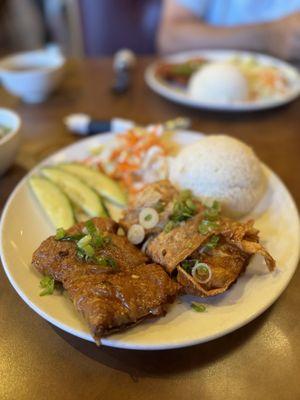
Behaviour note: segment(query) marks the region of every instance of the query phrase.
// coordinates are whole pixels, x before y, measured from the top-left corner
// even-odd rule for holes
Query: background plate
[[[234,112],[243,111],[250,111],[261,110],[276,107],[287,103],[298,97],[300,93],[300,76],[298,70],[291,65],[283,61],[273,57],[257,53],[243,51],[221,50],[205,50],[199,51],[185,52],[163,58],[152,64],[145,70],[145,80],[151,89],[160,95],[174,102],[196,108],[201,108],[213,110]],[[287,77],[291,86],[289,91],[283,96],[272,99],[264,100],[260,100],[253,102],[226,103],[204,102],[191,99],[184,89],[177,88],[156,78],[155,71],[158,64],[162,62],[182,62],[195,57],[201,57],[216,61],[223,61],[231,59],[234,57],[244,58],[255,57],[261,64],[274,66],[281,69]]]
[[[244,325],[259,315],[275,301],[287,286],[296,268],[299,255],[299,218],[293,199],[279,178],[266,167],[264,167],[268,178],[268,191],[250,216],[256,218],[256,227],[260,229],[263,242],[277,261],[278,267],[274,273],[269,273],[260,257],[253,258],[246,272],[229,291],[214,298],[200,300],[207,303],[207,313],[197,313],[192,310],[189,304],[191,297],[183,297],[170,307],[170,310],[166,317],[145,322],[125,332],[112,335],[102,341],[104,345],[122,348],[151,350],[183,347],[207,341],[219,337]],[[46,218],[29,189],[27,182],[28,176],[37,171],[40,165],[22,180],[11,195],[3,212],[0,228],[0,247],[2,262],[6,273],[12,285],[24,301],[36,312],[48,321],[65,331],[87,340],[93,340],[84,322],[74,309],[72,303],[64,295],[56,294],[52,296],[39,297],[39,283],[41,276],[30,267],[32,254],[42,241],[54,232],[53,228]],[[109,133],[95,136],[78,142],[62,150],[45,160],[42,164],[51,164],[61,161],[80,159],[88,156],[90,148],[110,140],[114,135]],[[200,133],[182,132],[176,134],[175,140],[183,145],[195,142],[201,138]]]

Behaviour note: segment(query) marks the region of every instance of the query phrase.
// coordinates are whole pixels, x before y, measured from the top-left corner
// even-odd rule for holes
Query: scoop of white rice
[[[218,62],[209,64],[193,74],[188,85],[188,92],[191,97],[192,98],[199,101],[210,102],[225,103],[238,102],[247,100],[249,92],[248,87],[248,83],[245,77],[237,67],[228,63],[222,63]]]
[[[206,203],[210,203],[214,200],[219,201],[225,214],[229,216],[239,217],[248,213],[252,210],[259,200],[265,190],[266,180],[261,165],[257,157],[251,148],[242,142],[226,135],[213,135],[204,138],[193,144],[187,146],[174,158],[170,161],[169,180],[179,189],[190,189],[194,195]]]

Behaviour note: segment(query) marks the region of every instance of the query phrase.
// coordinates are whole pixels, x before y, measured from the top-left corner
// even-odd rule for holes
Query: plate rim
[[[195,50],[180,52],[160,58],[147,66],[144,73],[144,80],[151,90],[160,96],[172,102],[196,109],[226,112],[250,112],[271,109],[287,104],[291,102],[300,96],[300,71],[290,63],[270,55],[263,53],[239,50],[227,49],[203,49],[201,50]],[[281,65],[283,67],[292,71],[297,77],[297,84],[290,93],[281,98],[273,99],[259,102],[245,103],[219,103],[199,101],[195,100],[180,92],[173,89],[169,86],[162,83],[155,77],[155,69],[158,64],[163,61],[169,61],[183,58],[187,58],[199,56],[205,56],[205,54],[226,54],[229,56],[237,55],[242,57],[251,56],[268,60],[272,63]]]
[[[106,132],[82,139],[63,147],[48,156],[27,172],[27,174],[21,179],[7,199],[0,218],[0,256],[4,271],[9,281],[13,288],[25,303],[28,306],[42,318],[56,327],[68,333],[85,340],[92,342],[94,341],[91,335],[79,331],[59,321],[45,312],[27,297],[12,276],[4,254],[4,237],[3,233],[7,214],[11,204],[16,194],[27,180],[29,176],[36,172],[42,166],[61,153],[75,147],[80,143],[87,142],[91,142],[102,136],[113,136],[117,133],[111,132]],[[224,336],[246,325],[264,313],[271,305],[275,303],[288,286],[296,271],[300,256],[300,240],[298,240],[298,246],[294,258],[294,265],[290,269],[289,277],[279,292],[272,298],[258,311],[236,324],[214,334],[205,336],[199,339],[193,339],[177,342],[171,342],[168,344],[162,344],[146,345],[118,340],[114,340],[113,335],[107,338],[103,338],[101,342],[103,345],[116,348],[132,350],[165,350],[188,347],[207,342]],[[300,239],[300,218],[298,209],[294,199],[290,192],[280,177],[267,166],[262,163],[267,169],[280,183],[288,196],[290,203],[294,210],[297,216],[298,234],[298,239]],[[201,132],[188,130],[181,131],[181,133],[197,134],[198,137],[205,135]]]

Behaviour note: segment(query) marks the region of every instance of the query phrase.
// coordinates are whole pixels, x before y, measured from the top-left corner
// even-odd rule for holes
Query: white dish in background
[[[228,292],[214,298],[197,300],[207,304],[207,312],[197,313],[191,309],[187,297],[178,299],[165,317],[144,322],[124,332],[112,335],[102,341],[104,345],[122,348],[151,350],[183,347],[208,341],[226,334],[244,325],[258,316],[270,306],[280,295],[286,287],[295,272],[299,256],[299,218],[295,204],[287,189],[275,174],[264,166],[268,180],[268,191],[250,216],[256,218],[256,226],[260,229],[262,241],[277,261],[278,267],[274,273],[269,273],[260,257],[253,258],[246,272]],[[86,325],[74,308],[70,300],[58,293],[51,296],[39,297],[39,283],[41,276],[30,267],[32,253],[40,244],[42,240],[55,232],[28,188],[27,175],[19,184],[10,197],[3,212],[0,229],[0,248],[3,265],[10,282],[21,297],[31,308],[45,319],[63,330],[86,340],[93,340]],[[89,149],[112,139],[113,134],[102,134],[78,142],[60,151],[43,162],[43,164],[53,164],[59,162],[85,158],[89,153]],[[201,135],[192,132],[176,133],[175,140],[184,146],[200,139]],[[38,171],[39,166],[28,175]]]
[[[65,59],[58,48],[55,46],[40,50],[15,54],[4,58],[0,60],[0,80],[5,89],[12,94],[21,98],[24,102],[31,103],[39,103],[47,99],[48,95],[60,84],[63,74],[63,68],[65,63]]]
[[[20,140],[20,129],[21,121],[18,115],[14,112],[8,109],[0,108],[0,124],[10,129],[10,131],[3,136],[0,140],[0,176],[7,170],[14,160],[19,146]]]
[[[203,50],[197,51],[185,52],[162,58],[148,66],[145,72],[145,80],[149,87],[155,92],[173,102],[196,108],[220,111],[228,111],[232,112],[261,110],[276,107],[288,103],[297,98],[300,94],[300,75],[297,69],[288,63],[273,57],[266,55],[252,52],[228,50]],[[240,59],[245,59],[254,58],[262,64],[277,67],[284,73],[290,83],[290,88],[285,95],[271,99],[264,99],[255,101],[228,103],[222,103],[199,101],[194,99],[188,94],[186,90],[164,82],[160,80],[154,75],[158,64],[162,62],[172,63],[183,62],[196,57],[205,58],[212,61],[223,62],[236,57]]]

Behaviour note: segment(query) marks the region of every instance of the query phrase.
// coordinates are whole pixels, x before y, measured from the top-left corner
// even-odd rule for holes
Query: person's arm
[[[175,0],[164,0],[164,4],[162,18],[158,36],[158,48],[160,52],[164,53],[205,48],[225,48],[240,49],[256,51],[266,51],[284,58],[300,58],[300,14],[298,13],[277,21],[267,23],[229,27],[218,27],[207,24],[185,8],[177,4]]]

